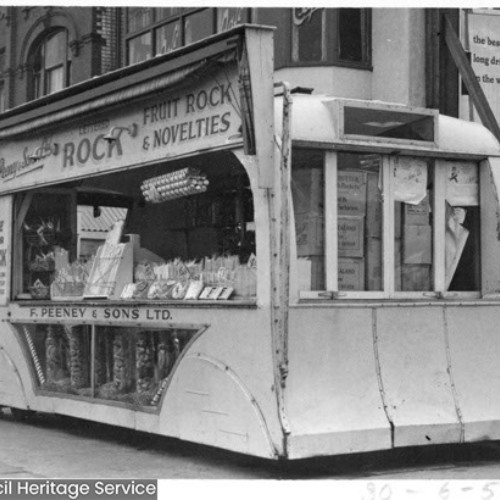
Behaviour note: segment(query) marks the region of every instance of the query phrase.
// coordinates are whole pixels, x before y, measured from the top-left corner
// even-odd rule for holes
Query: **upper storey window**
[[[292,12],[291,35],[292,44],[290,63],[295,64],[321,64],[344,63],[357,65],[362,64],[369,64],[370,60],[369,40],[370,28],[370,9],[341,8],[337,9],[317,8],[293,8]]]
[[[183,46],[208,37],[218,32],[224,31],[236,25],[248,22],[250,18],[250,9],[242,8],[182,8],[178,7],[166,8],[136,7],[126,9],[126,52],[127,64],[134,64],[158,55],[164,54]]]
[[[68,35],[67,30],[62,29],[51,33],[37,43],[31,54],[32,84],[31,98],[36,98],[53,93],[62,89],[69,85],[70,67],[70,62],[68,46]]]

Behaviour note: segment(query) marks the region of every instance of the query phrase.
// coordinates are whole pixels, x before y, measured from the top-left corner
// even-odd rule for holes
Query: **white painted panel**
[[[371,309],[347,309],[311,307],[297,307],[290,311],[289,372],[285,397],[287,414],[291,429],[289,452],[293,458],[330,454],[336,454],[390,448],[390,428],[384,412],[379,390],[373,346]]]
[[[269,458],[274,458],[275,452],[263,413],[254,398],[236,372],[219,361],[201,354],[192,353],[183,359],[179,367],[175,372],[162,406],[161,425],[160,429],[163,434],[174,436],[186,440],[206,444],[247,454]],[[275,398],[269,383],[268,394],[269,399]]]
[[[396,307],[394,308],[382,308],[377,311],[377,334],[381,376],[388,412],[395,426],[394,446],[404,446],[456,442],[460,440],[460,425],[457,414],[449,375],[443,324],[443,313],[441,307]]]
[[[27,404],[21,380],[11,359],[7,352],[2,348],[0,346],[0,405],[13,406],[19,408],[26,408]]]
[[[449,334],[450,352],[452,363],[452,372],[464,423],[465,440],[470,441],[486,439],[500,439],[500,398],[496,396],[500,393],[500,365],[499,361],[500,345],[500,307],[495,306],[475,307],[447,307],[447,322]]]

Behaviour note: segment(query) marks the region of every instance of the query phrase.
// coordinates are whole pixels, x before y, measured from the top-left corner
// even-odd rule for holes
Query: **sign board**
[[[224,147],[240,140],[241,112],[239,101],[237,65],[235,61],[199,83],[183,86],[182,90],[157,92],[147,100],[127,104],[111,112],[96,113],[78,122],[62,123],[47,133],[30,133],[25,136],[0,144],[0,191],[11,191],[46,183],[51,183],[108,171],[159,161],[164,159],[186,155],[200,150]]]
[[[26,307],[19,310],[19,314],[14,315],[16,320],[20,320],[41,322],[68,321],[66,322],[76,321],[87,323],[103,323],[111,321],[132,321],[140,323],[172,321],[173,317],[173,313],[170,309],[163,306],[148,307],[118,306],[107,306],[103,307],[80,305],[71,305],[45,304],[41,306]]]
[[[492,14],[476,13],[470,13],[468,17],[469,46],[471,59],[470,58],[471,65],[478,81],[482,88],[496,118],[500,117],[500,16]],[[475,121],[480,122],[479,116],[475,113]]]
[[[219,35],[213,46],[214,54],[224,45],[223,56],[208,72],[204,66],[182,76],[183,72],[196,63],[205,63],[210,47],[194,48],[192,53],[182,53],[176,58],[166,61],[159,59],[157,73],[148,67],[136,75],[142,78],[135,88],[126,86],[133,80],[129,76],[122,88],[118,77],[114,95],[106,81],[108,93],[100,97],[95,87],[60,102],[60,120],[52,123],[49,111],[43,116],[44,109],[31,110],[44,128],[36,127],[34,122],[31,130],[20,131],[8,136],[9,128],[3,129],[5,139],[0,142],[0,192],[12,192],[24,189],[152,163],[205,151],[244,145],[246,154],[256,157],[260,187],[271,187],[273,180],[274,130],[273,45],[272,29],[249,26],[240,26]],[[168,89],[161,86],[169,75],[175,78],[184,78]],[[113,102],[124,104],[101,108],[98,104],[99,97],[103,99],[103,107]],[[238,51],[235,35],[239,36],[245,50]],[[234,57],[228,57],[227,45],[234,47]],[[29,121],[24,122],[21,110],[19,124],[30,126]],[[9,118],[15,133],[14,115]],[[226,39],[232,42],[225,45],[221,42]],[[149,91],[149,97],[138,97]]]
[[[472,162],[447,161],[446,186],[446,200],[452,206],[479,206],[479,174],[477,165]]]

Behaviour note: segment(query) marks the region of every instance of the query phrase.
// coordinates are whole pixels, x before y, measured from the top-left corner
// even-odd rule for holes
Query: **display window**
[[[293,165],[291,181],[292,194],[295,212],[295,218],[297,253],[300,276],[305,279],[304,288],[314,290],[325,290],[325,254],[324,223],[325,217],[323,152],[311,150],[298,150],[293,152]]]
[[[34,377],[40,390],[48,392],[115,402],[140,407],[157,407],[168,382],[173,367],[187,345],[198,331],[194,329],[179,329],[173,328],[149,329],[82,325],[38,324],[24,324],[17,327],[19,335],[22,339],[31,361]]]
[[[302,298],[325,298],[325,290],[330,298],[428,298],[478,295],[480,290],[480,242],[479,167],[475,162],[430,159],[422,157],[297,149],[293,154],[292,181],[292,194],[294,207],[299,281]]]
[[[84,178],[51,188],[28,191],[16,195],[15,221],[16,233],[14,265],[14,300],[48,300],[53,301],[102,299],[146,301],[154,300],[215,301],[254,300],[256,295],[256,268],[257,264],[253,199],[249,179],[243,167],[232,153],[220,152],[122,172]]]

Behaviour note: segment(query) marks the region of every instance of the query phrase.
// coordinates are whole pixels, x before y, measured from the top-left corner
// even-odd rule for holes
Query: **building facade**
[[[0,12],[0,111],[5,110],[111,71],[176,49],[243,23],[275,26],[275,79],[290,81],[292,86],[314,89],[314,93],[326,93],[340,97],[387,101],[417,106],[438,107],[457,116],[455,103],[458,98],[456,70],[452,79],[446,69],[447,91],[442,90],[443,103],[432,90],[437,76],[434,67],[445,67],[449,62],[445,53],[436,65],[440,53],[439,30],[432,31],[433,21],[443,11],[422,9],[280,8],[168,8],[58,7],[3,7]],[[451,11],[455,26],[458,22],[458,11]]]

